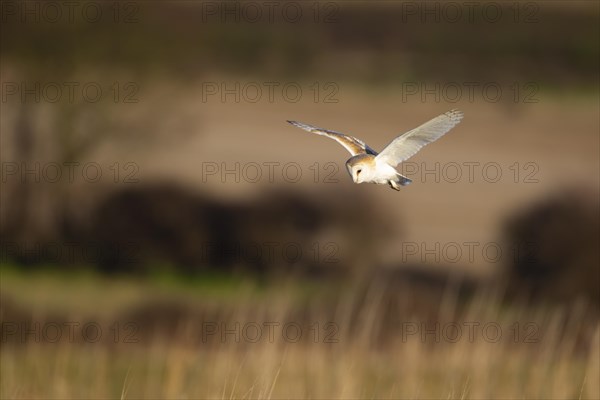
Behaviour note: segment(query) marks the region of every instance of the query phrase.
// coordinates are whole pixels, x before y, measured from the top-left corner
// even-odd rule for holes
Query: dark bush
[[[510,218],[505,228],[505,239],[512,257],[507,270],[510,293],[531,299],[542,298],[563,301],[582,299],[597,307],[600,302],[600,259],[599,254],[600,232],[599,207],[596,195],[585,190],[567,190],[533,205]]]
[[[183,187],[167,184],[157,184],[152,186],[141,186],[117,191],[100,203],[91,214],[89,226],[70,226],[68,235],[75,241],[98,244],[97,267],[106,272],[122,271],[135,272],[147,272],[155,267],[174,268],[177,272],[192,273],[199,270],[216,269],[227,272],[241,270],[272,274],[297,270],[303,273],[321,273],[338,272],[355,266],[375,252],[381,238],[389,231],[376,209],[363,197],[355,193],[351,196],[340,190],[313,195],[298,191],[269,191],[258,197],[236,201],[216,200]]]

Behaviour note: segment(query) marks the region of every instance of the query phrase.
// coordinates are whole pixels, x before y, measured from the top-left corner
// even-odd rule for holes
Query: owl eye
[[[358,169],[357,172],[357,176],[361,173],[362,169]]]

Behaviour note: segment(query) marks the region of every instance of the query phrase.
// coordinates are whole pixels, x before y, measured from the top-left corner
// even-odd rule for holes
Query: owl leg
[[[388,181],[391,188],[397,191],[400,191],[400,185],[396,182],[392,180]]]

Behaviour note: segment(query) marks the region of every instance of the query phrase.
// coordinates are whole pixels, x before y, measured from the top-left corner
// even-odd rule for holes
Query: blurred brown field
[[[433,2],[277,2],[273,20],[250,21],[247,12],[268,7],[261,2],[86,2],[85,7],[102,10],[98,22],[76,12],[71,22],[65,9],[59,22],[50,21],[48,6],[38,2],[1,2],[0,233],[0,397],[13,398],[600,398],[600,270],[598,41],[598,4],[591,2],[476,2],[471,21],[465,4]],[[338,144],[290,126],[285,120],[295,120],[357,136],[379,151],[398,135],[454,107],[465,113],[461,124],[398,168],[414,182],[397,193],[386,186],[353,185],[344,165],[348,155]],[[297,21],[280,10],[302,9]],[[456,9],[463,12],[457,22],[447,13]]]

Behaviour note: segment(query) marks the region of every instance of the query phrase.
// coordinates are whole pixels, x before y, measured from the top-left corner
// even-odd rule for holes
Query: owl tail
[[[412,181],[412,180],[400,174],[397,174],[397,178],[395,182],[401,185],[402,186],[406,186],[413,182]]]
[[[389,182],[390,186],[395,190],[399,191],[400,190],[400,186],[404,186],[409,185],[412,181],[412,180],[398,173],[396,179],[392,181],[391,179]]]

